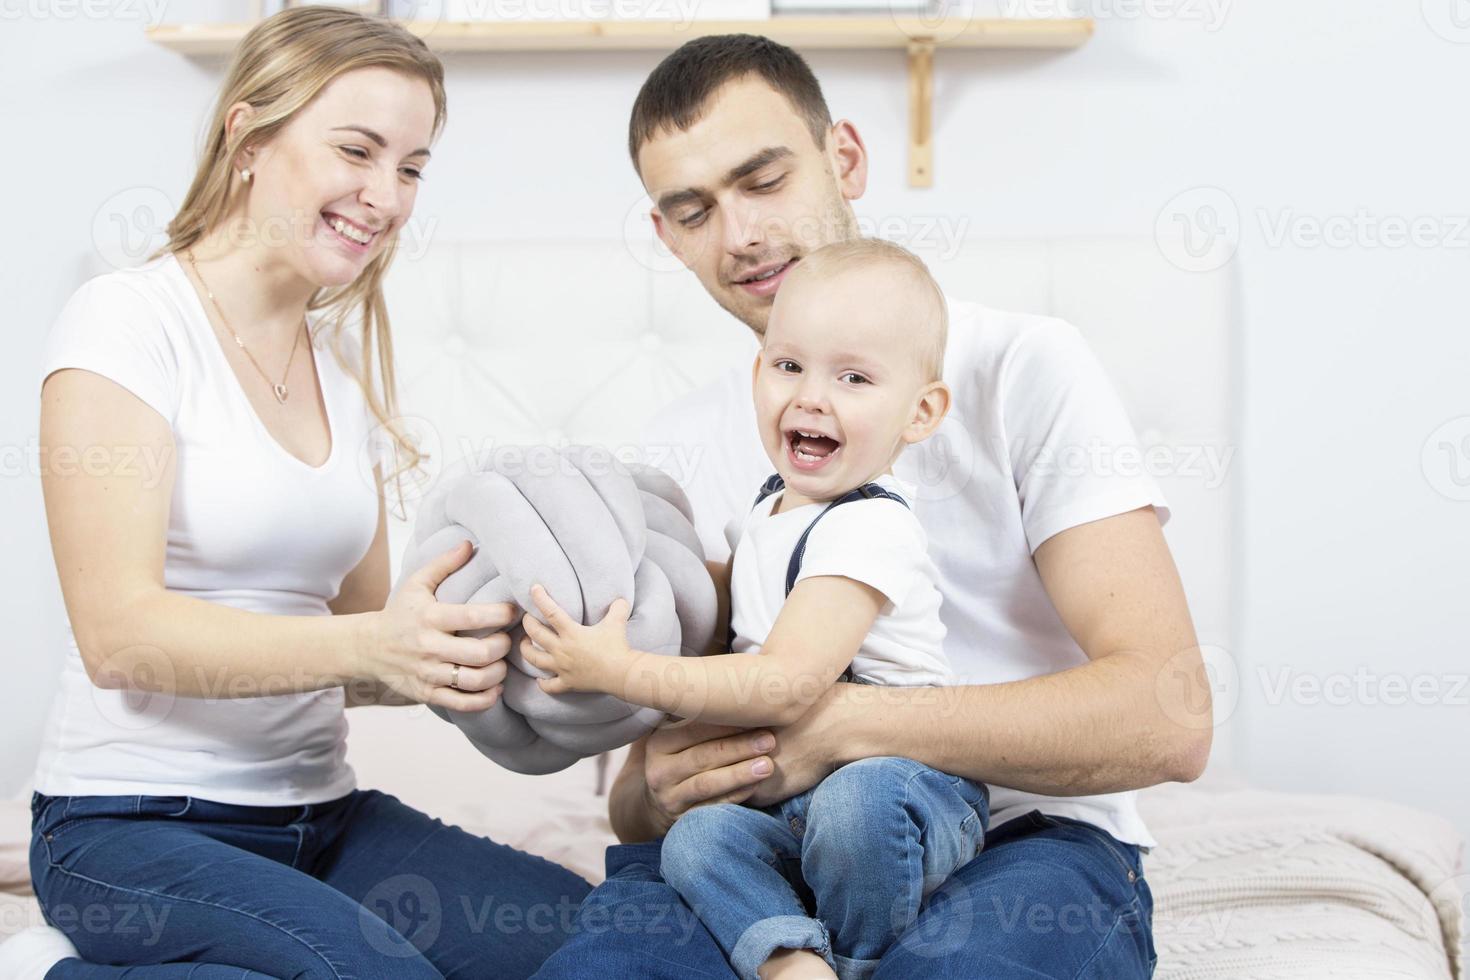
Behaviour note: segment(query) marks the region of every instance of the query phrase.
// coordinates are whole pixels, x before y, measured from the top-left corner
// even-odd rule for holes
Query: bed
[[[728,370],[747,371],[754,343],[633,221],[623,241],[409,242],[388,281],[405,422],[442,462],[500,445],[575,442],[631,447],[647,417],[665,403]],[[1143,814],[1160,843],[1144,864],[1155,898],[1159,977],[1171,980],[1308,977],[1464,978],[1464,921],[1470,914],[1470,885],[1457,832],[1442,818],[1379,800],[1254,790],[1229,774],[1235,733],[1222,723],[1210,772],[1195,785],[1159,787],[1142,793]],[[1170,266],[1152,242],[1124,238],[966,242],[940,251],[912,241],[948,292],[991,305],[1062,316],[1081,328],[1121,392],[1144,446],[1162,446],[1176,463],[1157,475],[1174,512],[1165,533],[1180,567],[1202,644],[1230,650],[1230,562],[1233,480],[1183,464],[1179,451],[1230,447],[1235,268],[1197,274]],[[560,862],[597,881],[604,849],[612,840],[600,787],[618,757],[587,760],[553,776],[525,777],[496,769],[425,708],[351,710],[349,757],[363,786],[384,789],[437,816]],[[25,869],[29,811],[22,797],[0,805],[0,936],[40,921]],[[395,578],[417,499],[411,495],[407,518],[390,523]]]

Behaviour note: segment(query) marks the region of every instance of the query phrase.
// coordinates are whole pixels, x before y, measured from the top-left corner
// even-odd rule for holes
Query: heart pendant
[[[279,403],[283,403],[287,400],[289,393],[286,384],[274,384],[273,389],[274,395]]]

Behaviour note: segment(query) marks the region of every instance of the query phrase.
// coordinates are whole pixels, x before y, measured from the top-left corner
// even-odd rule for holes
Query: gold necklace
[[[293,345],[281,382],[275,384],[249,351],[243,341],[230,325],[219,302],[199,272],[192,249],[187,249],[186,255],[197,279],[204,288],[226,330],[230,332],[236,343],[249,359],[256,369],[272,388],[273,393],[278,403],[284,404],[290,395],[286,383],[296,350],[299,346],[299,337]],[[303,316],[303,328],[307,322]]]

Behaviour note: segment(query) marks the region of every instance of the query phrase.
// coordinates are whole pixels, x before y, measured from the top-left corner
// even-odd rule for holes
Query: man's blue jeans
[[[565,940],[589,884],[560,866],[447,825],[377,791],[357,791],[329,803],[284,807],[232,806],[189,797],[120,796],[32,797],[31,876],[47,921],[68,935],[89,963],[70,958],[53,968],[46,980],[129,977],[254,978],[509,978],[530,976]]]
[[[661,854],[662,875],[704,922],[741,980],[759,980],[759,967],[779,949],[808,949],[822,955],[843,980],[867,980],[893,942],[917,919],[924,899],[982,849],[988,816],[988,792],[983,786],[906,758],[878,757],[860,760],[835,771],[814,788],[764,810],[730,804],[699,807],[681,817],[667,835]]]
[[[1142,874],[1139,851],[1091,825],[1033,811],[988,830],[984,850],[931,895],[917,919],[883,957],[874,980],[974,980],[979,977],[1012,980],[1141,980],[1152,975],[1155,955],[1151,932],[1152,899]],[[730,979],[735,975],[720,948],[698,918],[659,875],[661,842],[610,847],[607,857],[608,879],[588,896],[579,913],[577,934],[546,961],[536,980],[605,980],[612,977],[637,977],[641,980]]]

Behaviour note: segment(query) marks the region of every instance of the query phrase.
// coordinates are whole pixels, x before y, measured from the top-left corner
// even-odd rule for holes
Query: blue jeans
[[[917,919],[924,899],[982,849],[988,816],[988,792],[983,786],[904,758],[876,756],[840,768],[812,789],[764,810],[730,804],[699,807],[683,815],[670,830],[661,852],[662,877],[702,919],[742,980],[758,980],[759,967],[779,949],[809,949],[823,956],[844,980],[867,980],[893,942]]]
[[[1152,975],[1155,955],[1151,932],[1152,898],[1142,874],[1139,850],[1086,823],[1033,811],[988,830],[984,849],[930,896],[918,918],[885,954],[873,980],[973,980],[978,977],[1035,980],[1141,980]],[[641,980],[730,980],[734,974],[719,945],[659,873],[661,842],[610,847],[607,857],[608,879],[588,896],[579,912],[577,933],[545,962],[536,980],[606,980],[611,977],[637,977]]]
[[[441,823],[378,791],[359,791],[322,804],[274,807],[228,805],[191,797],[115,796],[33,797],[30,866],[35,889],[47,921],[68,935],[87,962],[69,959],[52,968],[46,980],[129,977],[256,978],[354,978],[527,977],[566,939],[589,884],[558,865]]]

